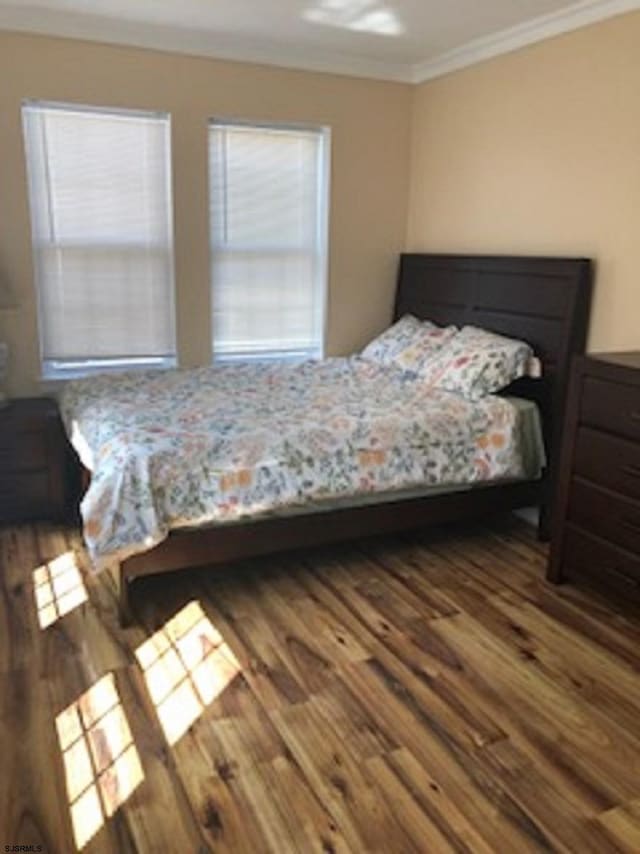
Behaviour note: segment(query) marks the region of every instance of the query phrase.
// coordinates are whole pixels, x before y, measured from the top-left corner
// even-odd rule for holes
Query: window
[[[250,125],[215,121],[210,125],[209,142],[210,176],[210,221],[212,256],[213,359],[301,358],[323,356],[324,319],[326,294],[329,137],[328,130]]]
[[[56,378],[103,369],[137,366],[160,367],[175,364],[175,337],[170,150],[170,120],[167,115],[83,108],[73,106],[31,102],[22,107],[28,172],[43,376]]]

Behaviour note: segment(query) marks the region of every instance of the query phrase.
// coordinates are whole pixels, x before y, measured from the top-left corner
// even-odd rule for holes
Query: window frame
[[[46,382],[61,381],[104,373],[117,373],[140,370],[165,370],[178,367],[178,345],[177,338],[174,195],[172,148],[173,125],[171,112],[160,110],[127,108],[43,99],[23,99],[21,103],[23,146],[27,179],[29,222],[31,235],[31,254],[33,266],[37,316],[40,379]],[[166,124],[164,138],[166,172],[167,224],[167,234],[170,239],[167,248],[167,272],[169,276],[169,299],[167,307],[171,329],[172,353],[158,356],[120,355],[59,359],[46,357],[44,343],[43,269],[42,248],[57,246],[54,242],[48,243],[40,240],[35,226],[37,219],[35,200],[35,187],[36,179],[30,166],[39,143],[32,139],[28,131],[27,110],[38,109],[73,113],[163,120]],[[42,158],[46,168],[46,153]],[[104,246],[118,246],[105,242]]]
[[[209,118],[207,125],[208,226],[209,252],[210,336],[211,364],[298,362],[311,358],[326,358],[329,299],[330,225],[332,162],[332,130],[330,126],[316,123],[257,120],[217,115]],[[317,244],[319,264],[317,280],[319,306],[318,311],[317,347],[312,350],[250,350],[231,352],[224,354],[216,353],[214,325],[213,318],[215,298],[214,255],[219,249],[213,239],[214,232],[211,217],[213,203],[211,195],[212,173],[212,159],[210,155],[210,133],[216,127],[240,128],[281,132],[301,132],[317,134],[319,143],[318,156],[319,164],[316,191],[317,219]],[[255,247],[256,252],[266,254],[286,251],[285,245],[278,247]]]

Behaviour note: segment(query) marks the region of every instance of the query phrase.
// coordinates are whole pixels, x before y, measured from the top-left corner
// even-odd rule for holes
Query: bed
[[[396,318],[409,314],[441,324],[471,324],[529,342],[543,365],[540,379],[523,378],[502,393],[471,402],[447,392],[428,391],[396,367],[377,365],[359,356],[298,365],[232,365],[188,371],[107,376],[72,384],[63,397],[63,414],[71,442],[92,479],[83,504],[85,538],[95,567],[115,566],[122,624],[131,620],[130,581],[139,576],[230,561],[238,558],[469,517],[492,511],[535,505],[541,508],[540,535],[548,536],[548,522],[570,358],[584,348],[591,288],[591,265],[588,260],[421,255],[401,256],[395,311]]]

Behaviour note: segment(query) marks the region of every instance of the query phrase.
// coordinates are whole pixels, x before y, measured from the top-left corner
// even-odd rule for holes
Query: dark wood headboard
[[[522,380],[512,386],[507,392],[535,400],[541,408],[549,463],[549,490],[555,478],[554,466],[559,454],[567,388],[572,357],[585,350],[592,291],[593,265],[589,259],[421,254],[401,255],[395,310],[396,319],[407,313],[442,324],[474,325],[530,343],[543,365],[543,378],[539,380]]]

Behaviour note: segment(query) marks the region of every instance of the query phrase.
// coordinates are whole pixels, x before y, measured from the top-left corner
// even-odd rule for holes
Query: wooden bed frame
[[[523,379],[514,384],[507,392],[536,401],[540,408],[549,463],[542,480],[490,486],[481,489],[339,509],[172,532],[164,542],[121,563],[116,572],[121,624],[131,623],[130,584],[135,577],[224,563],[243,558],[476,517],[491,513],[535,505],[540,507],[540,537],[548,540],[551,503],[556,477],[571,357],[584,351],[592,289],[592,263],[586,259],[407,254],[401,256],[394,317],[408,313],[443,324],[472,324],[530,342],[543,364],[542,379]]]

